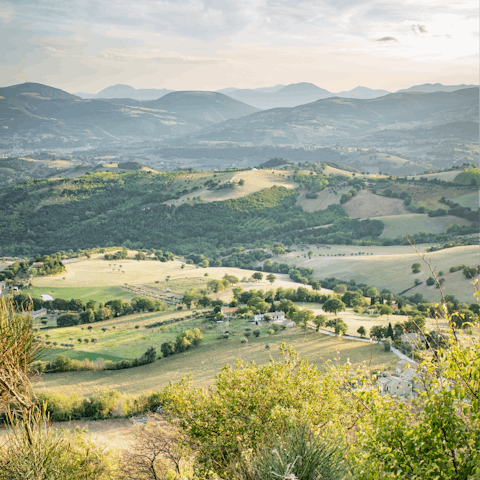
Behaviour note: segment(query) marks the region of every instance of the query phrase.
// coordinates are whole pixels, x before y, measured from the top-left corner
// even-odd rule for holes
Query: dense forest
[[[98,173],[70,180],[32,181],[8,189],[0,198],[0,252],[5,255],[26,255],[43,254],[63,250],[118,245],[135,248],[165,248],[177,254],[187,254],[192,252],[207,253],[234,245],[250,245],[279,237],[300,238],[302,231],[315,226],[333,224],[326,232],[343,232],[344,237],[371,238],[371,228],[357,228],[361,221],[350,222],[344,209],[339,205],[331,205],[325,210],[311,213],[305,212],[296,204],[298,192],[283,187],[275,186],[242,198],[208,203],[185,203],[176,207],[162,202],[178,197],[180,193],[166,189],[180,172],[170,172],[158,175],[141,172],[120,174]],[[382,229],[377,228],[373,235],[378,236]],[[338,223],[343,218],[347,223]]]

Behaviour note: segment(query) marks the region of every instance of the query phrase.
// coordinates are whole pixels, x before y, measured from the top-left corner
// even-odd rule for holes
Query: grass
[[[479,195],[478,191],[476,191],[471,193],[455,197],[451,197],[450,200],[459,204],[464,207],[469,207],[473,210],[477,210],[479,207]]]
[[[347,187],[337,188],[337,194],[333,194],[333,188],[327,187],[323,190],[317,193],[319,198],[313,199],[306,198],[306,194],[309,192],[304,191],[300,194],[297,200],[297,205],[300,205],[304,211],[311,212],[326,209],[329,205],[334,204],[339,204],[340,202],[341,195],[348,192],[352,187]]]
[[[291,173],[283,170],[264,170],[252,171],[252,170],[219,174],[215,177],[209,175],[211,179],[222,182],[229,181],[233,181],[236,183],[243,179],[245,184],[234,189],[216,190],[209,190],[203,185],[208,177],[201,177],[201,181],[196,178],[196,184],[193,178],[191,183],[175,183],[175,191],[182,190],[196,185],[201,188],[191,193],[184,195],[178,199],[165,202],[166,204],[179,205],[192,200],[195,197],[201,196],[203,202],[223,201],[229,199],[243,197],[275,185],[284,186],[287,188],[294,188],[299,184],[290,179]]]
[[[409,176],[408,179],[414,178],[418,180],[421,178],[434,179],[438,179],[443,180],[449,182],[453,182],[455,179],[463,170],[459,169],[461,170],[453,170],[445,172],[443,172],[428,174],[419,175],[412,177]]]
[[[41,358],[42,361],[50,361],[55,359],[60,355],[64,355],[69,358],[79,360],[83,360],[87,359],[91,361],[94,361],[101,358],[105,360],[110,360],[116,362],[121,360],[124,358],[101,353],[89,352],[81,350],[75,350],[69,349],[59,348],[57,349],[48,349]]]
[[[303,251],[296,251],[284,256],[272,258],[272,261],[291,262],[301,266],[308,266],[314,268],[314,277],[319,279],[333,277],[347,281],[353,279],[358,283],[365,283],[375,286],[380,289],[386,288],[396,294],[413,285],[415,279],[425,282],[430,275],[427,266],[422,264],[421,273],[416,275],[412,274],[411,265],[418,262],[422,262],[411,246],[372,247],[334,246],[330,249],[311,246]],[[455,295],[460,301],[473,302],[473,290],[469,280],[465,279],[462,272],[447,273],[450,267],[461,264],[472,265],[478,265],[478,246],[473,245],[440,250],[436,252],[427,253],[426,258],[431,261],[437,272],[441,271],[445,272],[445,291],[450,294]],[[440,297],[439,291],[433,287],[427,287],[425,284],[410,291],[409,295],[420,292],[430,301],[439,301]],[[307,250],[312,250],[314,255],[310,260],[306,255]],[[420,245],[419,250],[423,252],[427,245]],[[366,252],[360,255],[352,255],[360,252]],[[372,252],[374,255],[365,255]]]
[[[440,208],[447,209],[449,208],[447,206],[439,201],[443,197],[449,199],[455,197],[466,195],[466,190],[454,187],[447,187],[433,184],[423,185],[396,184],[386,184],[385,187],[390,189],[394,192],[406,192],[412,198],[412,202],[415,206],[420,207],[422,206],[430,210],[435,210]],[[381,199],[382,202],[390,199],[387,197]]]
[[[361,190],[360,192],[344,204],[343,206],[351,218],[367,218],[396,215],[400,215],[408,213],[403,203],[403,200],[379,196],[374,194],[367,190]]]
[[[342,364],[348,361],[354,366],[365,363],[372,368],[380,369],[393,367],[397,359],[392,353],[384,351],[382,345],[373,345],[324,335],[311,331],[306,334],[298,328],[293,328],[271,336],[250,337],[248,345],[241,345],[239,336],[204,344],[194,350],[162,359],[151,364],[131,369],[115,371],[85,372],[69,372],[45,375],[33,385],[37,392],[48,391],[60,391],[67,394],[76,392],[81,395],[87,395],[93,392],[112,388],[124,393],[131,394],[153,391],[163,388],[170,382],[177,382],[184,376],[192,374],[194,386],[206,386],[212,384],[216,375],[225,364],[234,365],[237,359],[264,364],[268,362],[270,357],[279,359],[279,346],[284,342],[294,347],[302,357],[319,366],[328,360]],[[271,347],[268,351],[265,347],[266,343]]]
[[[477,168],[472,168],[472,169],[465,171],[464,171],[456,176],[454,182],[463,185],[471,185],[471,180],[475,180],[477,186],[480,182],[480,170]]]
[[[449,226],[453,224],[461,226],[470,225],[470,221],[465,219],[453,216],[430,217],[426,214],[407,214],[401,215],[378,217],[376,218],[384,222],[385,227],[382,233],[381,237],[392,238],[397,238],[398,236],[405,237],[406,234],[413,235],[422,231],[429,233],[442,233],[446,232]]]
[[[54,298],[60,298],[69,300],[73,298],[77,299],[81,299],[85,301],[92,300],[99,302],[105,302],[114,299],[121,299],[125,301],[129,301],[136,296],[133,293],[126,291],[119,287],[114,286],[98,287],[46,287],[36,287],[22,291],[32,297],[39,298],[41,294],[46,294],[50,295]]]

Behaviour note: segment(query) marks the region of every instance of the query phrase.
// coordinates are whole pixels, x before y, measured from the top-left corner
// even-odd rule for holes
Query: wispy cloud
[[[398,42],[398,41],[395,37],[387,36],[385,37],[383,37],[376,40],[378,42]]]

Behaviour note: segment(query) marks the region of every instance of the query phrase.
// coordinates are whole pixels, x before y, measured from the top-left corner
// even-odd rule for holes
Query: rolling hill
[[[369,100],[330,98],[292,108],[273,109],[256,113],[246,118],[228,121],[218,125],[199,135],[197,139],[216,141],[226,141],[249,144],[295,144],[314,143],[329,140],[333,142],[350,138],[372,136],[377,140],[403,135],[433,139],[430,129],[461,122],[469,122],[476,123],[478,132],[478,89],[472,88],[449,93],[441,92],[424,94],[420,93],[397,93]]]
[[[150,105],[133,101],[121,101],[122,103],[106,100],[84,100],[79,97],[49,86],[33,83],[25,83],[0,89],[0,146],[7,148],[13,145],[35,145],[35,148],[57,146],[74,147],[105,142],[114,142],[180,135],[196,132],[202,128],[229,119],[236,119],[243,115],[255,112],[255,108],[241,103],[222,94],[205,92],[200,93],[180,92],[172,94],[165,101],[159,100]]]

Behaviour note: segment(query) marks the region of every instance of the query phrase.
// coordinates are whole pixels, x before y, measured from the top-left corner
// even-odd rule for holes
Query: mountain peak
[[[326,90],[319,87],[311,83],[305,82],[301,82],[299,83],[291,84],[284,87],[279,90],[279,92],[298,93],[315,93],[326,92]]]

